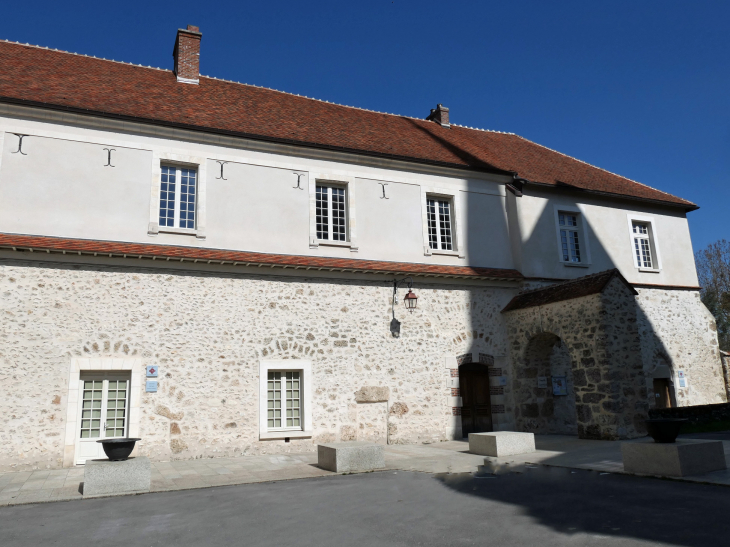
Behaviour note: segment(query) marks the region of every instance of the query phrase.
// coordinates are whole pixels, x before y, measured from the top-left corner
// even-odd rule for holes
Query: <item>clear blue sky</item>
[[[39,2],[4,2],[0,23],[0,38],[170,69],[176,28],[197,24],[202,32],[201,73],[273,88],[343,104],[424,118],[438,101],[449,107],[454,124],[512,132],[580,159],[698,203],[702,209],[689,215],[695,251],[718,239],[730,237],[730,1],[579,1],[439,2],[423,0],[205,2],[201,1]]]

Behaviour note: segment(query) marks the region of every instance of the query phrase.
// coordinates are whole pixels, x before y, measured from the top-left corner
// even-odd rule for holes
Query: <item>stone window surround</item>
[[[455,256],[459,258],[465,258],[465,254],[463,248],[462,224],[458,216],[460,209],[460,203],[457,202],[455,191],[443,188],[427,186],[421,185],[421,192],[422,232],[423,238],[424,256],[440,255]],[[427,198],[437,198],[450,200],[451,204],[452,242],[452,251],[435,250],[430,248],[428,229],[428,215]]]
[[[584,212],[577,206],[555,204],[554,207],[554,221],[556,230],[557,246],[558,261],[566,267],[578,267],[587,268],[592,264],[590,246]],[[578,230],[580,234],[580,239],[579,241],[582,246],[583,256],[580,263],[576,263],[563,260],[561,234],[561,228],[559,222],[559,212],[578,214]]]
[[[314,250],[320,246],[327,246],[348,248],[352,252],[358,252],[359,248],[357,244],[356,231],[356,204],[354,188],[354,177],[309,172],[309,181],[308,185],[309,193],[309,247]],[[316,187],[318,183],[340,186],[345,188],[346,202],[346,214],[347,222],[346,241],[339,241],[321,240],[317,238],[316,221]]]
[[[144,373],[141,358],[101,358],[72,358],[69,373],[66,424],[63,459],[63,467],[73,467],[75,460],[77,431],[79,427],[79,385],[81,372],[110,372],[129,371],[131,374],[129,410],[128,417],[128,437],[139,437],[140,431],[140,421],[141,391]]]
[[[659,248],[659,244],[657,232],[655,228],[653,217],[646,216],[627,213],[627,220],[629,233],[630,247],[634,266],[639,272],[658,273],[662,271],[662,263]],[[633,221],[649,225],[649,237],[654,261],[656,268],[647,268],[639,266],[634,247]]]
[[[161,233],[168,233],[194,236],[199,239],[205,239],[206,235],[206,157],[188,155],[154,149],[153,154],[148,235],[155,236]],[[196,222],[196,229],[190,229],[174,227],[159,227],[159,216],[161,181],[161,168],[163,164],[168,166],[172,166],[195,169],[197,171]]]
[[[311,361],[298,359],[294,360],[260,360],[259,368],[259,440],[269,440],[289,438],[312,438],[312,384]],[[302,406],[302,428],[286,429],[269,430],[267,423],[267,380],[269,371],[299,371],[301,376]]]

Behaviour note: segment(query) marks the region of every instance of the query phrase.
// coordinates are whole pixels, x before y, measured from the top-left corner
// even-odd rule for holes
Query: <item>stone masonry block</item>
[[[149,491],[150,487],[151,474],[150,461],[145,457],[136,457],[121,461],[97,460],[87,460],[84,471],[84,480],[83,493],[84,497]]]
[[[469,433],[469,449],[471,453],[496,457],[515,455],[520,454],[534,452],[535,448],[534,433],[528,433],[505,431],[498,432],[476,433]]]
[[[363,386],[361,389],[355,392],[355,401],[358,403],[366,403],[387,402],[389,398],[390,392],[389,388],[386,386]]]
[[[624,469],[628,473],[665,476],[682,476],[702,474],[727,468],[722,441],[711,441],[680,439],[673,443],[655,443],[652,438],[631,442],[622,443],[621,447]]]
[[[385,467],[384,452],[384,446],[366,442],[337,442],[339,443],[322,444],[318,445],[318,466],[324,469],[340,473],[360,471],[368,471]]]

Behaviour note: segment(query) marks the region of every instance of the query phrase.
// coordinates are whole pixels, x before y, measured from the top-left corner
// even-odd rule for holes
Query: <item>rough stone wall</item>
[[[692,291],[639,288],[637,317],[641,339],[641,351],[647,378],[647,388],[653,401],[652,373],[660,366],[667,365],[671,371],[676,399],[678,406],[713,404],[727,402],[715,320],[700,299],[699,292]],[[684,371],[686,378],[686,387],[682,388],[677,377],[678,371]]]
[[[162,270],[0,261],[0,293],[2,300],[0,335],[0,471],[60,467],[62,463],[70,361],[72,357],[140,356],[144,365],[160,366],[159,392],[142,394],[141,453],[155,460],[186,459],[249,454],[311,451],[316,443],[369,437],[382,438],[385,408],[390,443],[428,442],[448,439],[452,420],[450,370],[444,367],[444,355],[456,356],[471,351],[505,355],[506,335],[500,311],[515,291],[503,288],[427,285],[417,279],[418,309],[411,314],[400,308],[397,314],[402,323],[401,337],[394,340],[389,331],[392,286],[389,281],[371,282],[180,272]],[[285,441],[258,441],[259,363],[260,359],[308,359],[312,361],[313,439]],[[355,393],[365,386],[389,387],[388,403],[357,404]]]
[[[518,429],[546,433],[556,426],[554,402],[543,389],[538,388],[539,364],[545,353],[530,345],[548,340],[547,332],[561,339],[571,357],[572,377],[567,389],[574,394],[578,436],[582,438],[609,439],[638,437],[646,433],[643,424],[648,407],[639,343],[634,295],[615,277],[603,293],[542,306],[505,313],[510,341],[515,419]]]

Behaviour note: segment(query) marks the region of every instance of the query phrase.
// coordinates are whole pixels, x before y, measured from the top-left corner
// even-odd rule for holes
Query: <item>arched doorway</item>
[[[524,367],[517,372],[518,425],[521,430],[539,433],[565,434],[574,435],[578,434],[576,408],[576,396],[573,384],[571,356],[565,344],[556,334],[544,332],[531,337],[525,350]]]
[[[469,433],[488,432],[493,431],[490,391],[489,373],[487,365],[476,363],[469,363],[459,366],[459,379],[460,393],[462,400],[461,418],[462,424],[462,435],[467,438]]]

